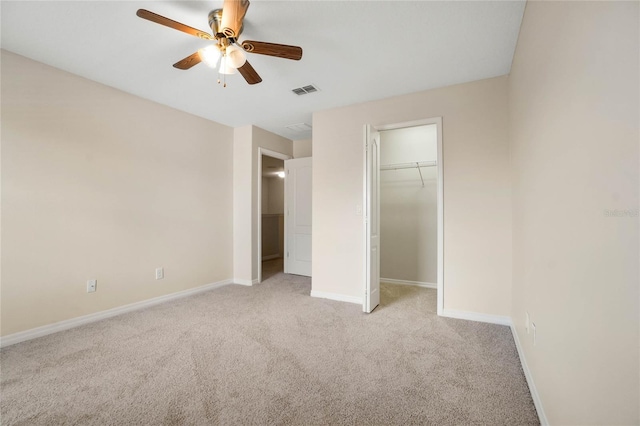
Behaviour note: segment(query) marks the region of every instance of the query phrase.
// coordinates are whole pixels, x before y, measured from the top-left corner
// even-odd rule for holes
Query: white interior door
[[[311,276],[312,222],[312,157],[286,160],[285,165],[286,174],[285,181],[286,224],[285,273]]]
[[[366,228],[365,281],[365,294],[363,306],[364,312],[370,313],[380,304],[380,262],[379,239],[380,230],[379,213],[380,208],[379,197],[380,190],[379,175],[379,165],[380,153],[379,149],[380,139],[380,133],[367,124],[365,128],[365,148],[366,153],[365,168],[365,222]]]

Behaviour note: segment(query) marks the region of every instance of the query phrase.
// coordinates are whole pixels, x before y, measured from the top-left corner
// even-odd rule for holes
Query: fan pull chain
[[[220,65],[222,69],[225,65],[226,67],[226,63],[225,62],[223,67],[223,61],[227,60],[224,53],[220,59]],[[222,78],[223,87],[226,88],[226,74],[224,73],[222,73],[223,77]],[[220,74],[221,74],[219,70],[218,72],[218,76],[217,83],[219,84],[221,83]]]
[[[221,74],[223,75],[222,79],[223,87],[226,88],[226,74]],[[218,77],[217,82],[219,84],[221,84],[220,73],[218,73]]]

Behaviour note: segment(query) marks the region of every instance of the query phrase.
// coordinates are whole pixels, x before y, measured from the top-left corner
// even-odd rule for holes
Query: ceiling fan
[[[201,62],[205,62],[210,67],[219,69],[221,75],[234,74],[236,69],[250,85],[260,83],[262,79],[246,59],[245,52],[265,55],[294,60],[300,60],[302,56],[302,47],[255,41],[244,41],[239,44],[238,39],[243,29],[243,20],[250,4],[249,0],[224,0],[223,8],[214,10],[209,13],[208,19],[213,35],[165,17],[144,9],[139,9],[136,13],[138,17],[169,27],[214,43],[196,52],[177,62],[172,66],[182,70],[187,70]]]

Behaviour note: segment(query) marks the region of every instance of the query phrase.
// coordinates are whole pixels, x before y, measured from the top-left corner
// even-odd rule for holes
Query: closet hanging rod
[[[379,166],[381,171],[388,170],[409,169],[410,168],[431,167],[437,165],[436,161],[427,161],[423,162],[399,163],[393,164],[383,165]]]
[[[385,165],[380,166],[380,171],[389,170],[408,169],[413,168],[417,169],[420,175],[421,183],[422,181],[422,187],[426,186],[425,185],[423,176],[421,171],[421,167],[427,167],[436,166],[436,161],[429,161],[425,162],[401,163]]]

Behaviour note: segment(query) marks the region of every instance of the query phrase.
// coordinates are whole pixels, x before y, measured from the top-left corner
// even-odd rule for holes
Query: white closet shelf
[[[411,168],[430,167],[437,165],[436,161],[427,161],[423,162],[400,163],[384,165],[380,165],[380,170],[390,170],[407,169]]]
[[[398,163],[395,164],[381,165],[380,168],[381,171],[391,170],[408,169],[414,168],[418,170],[422,183],[422,187],[424,187],[424,181],[422,173],[420,169],[422,167],[432,167],[437,165],[436,161],[427,161],[423,162]]]

